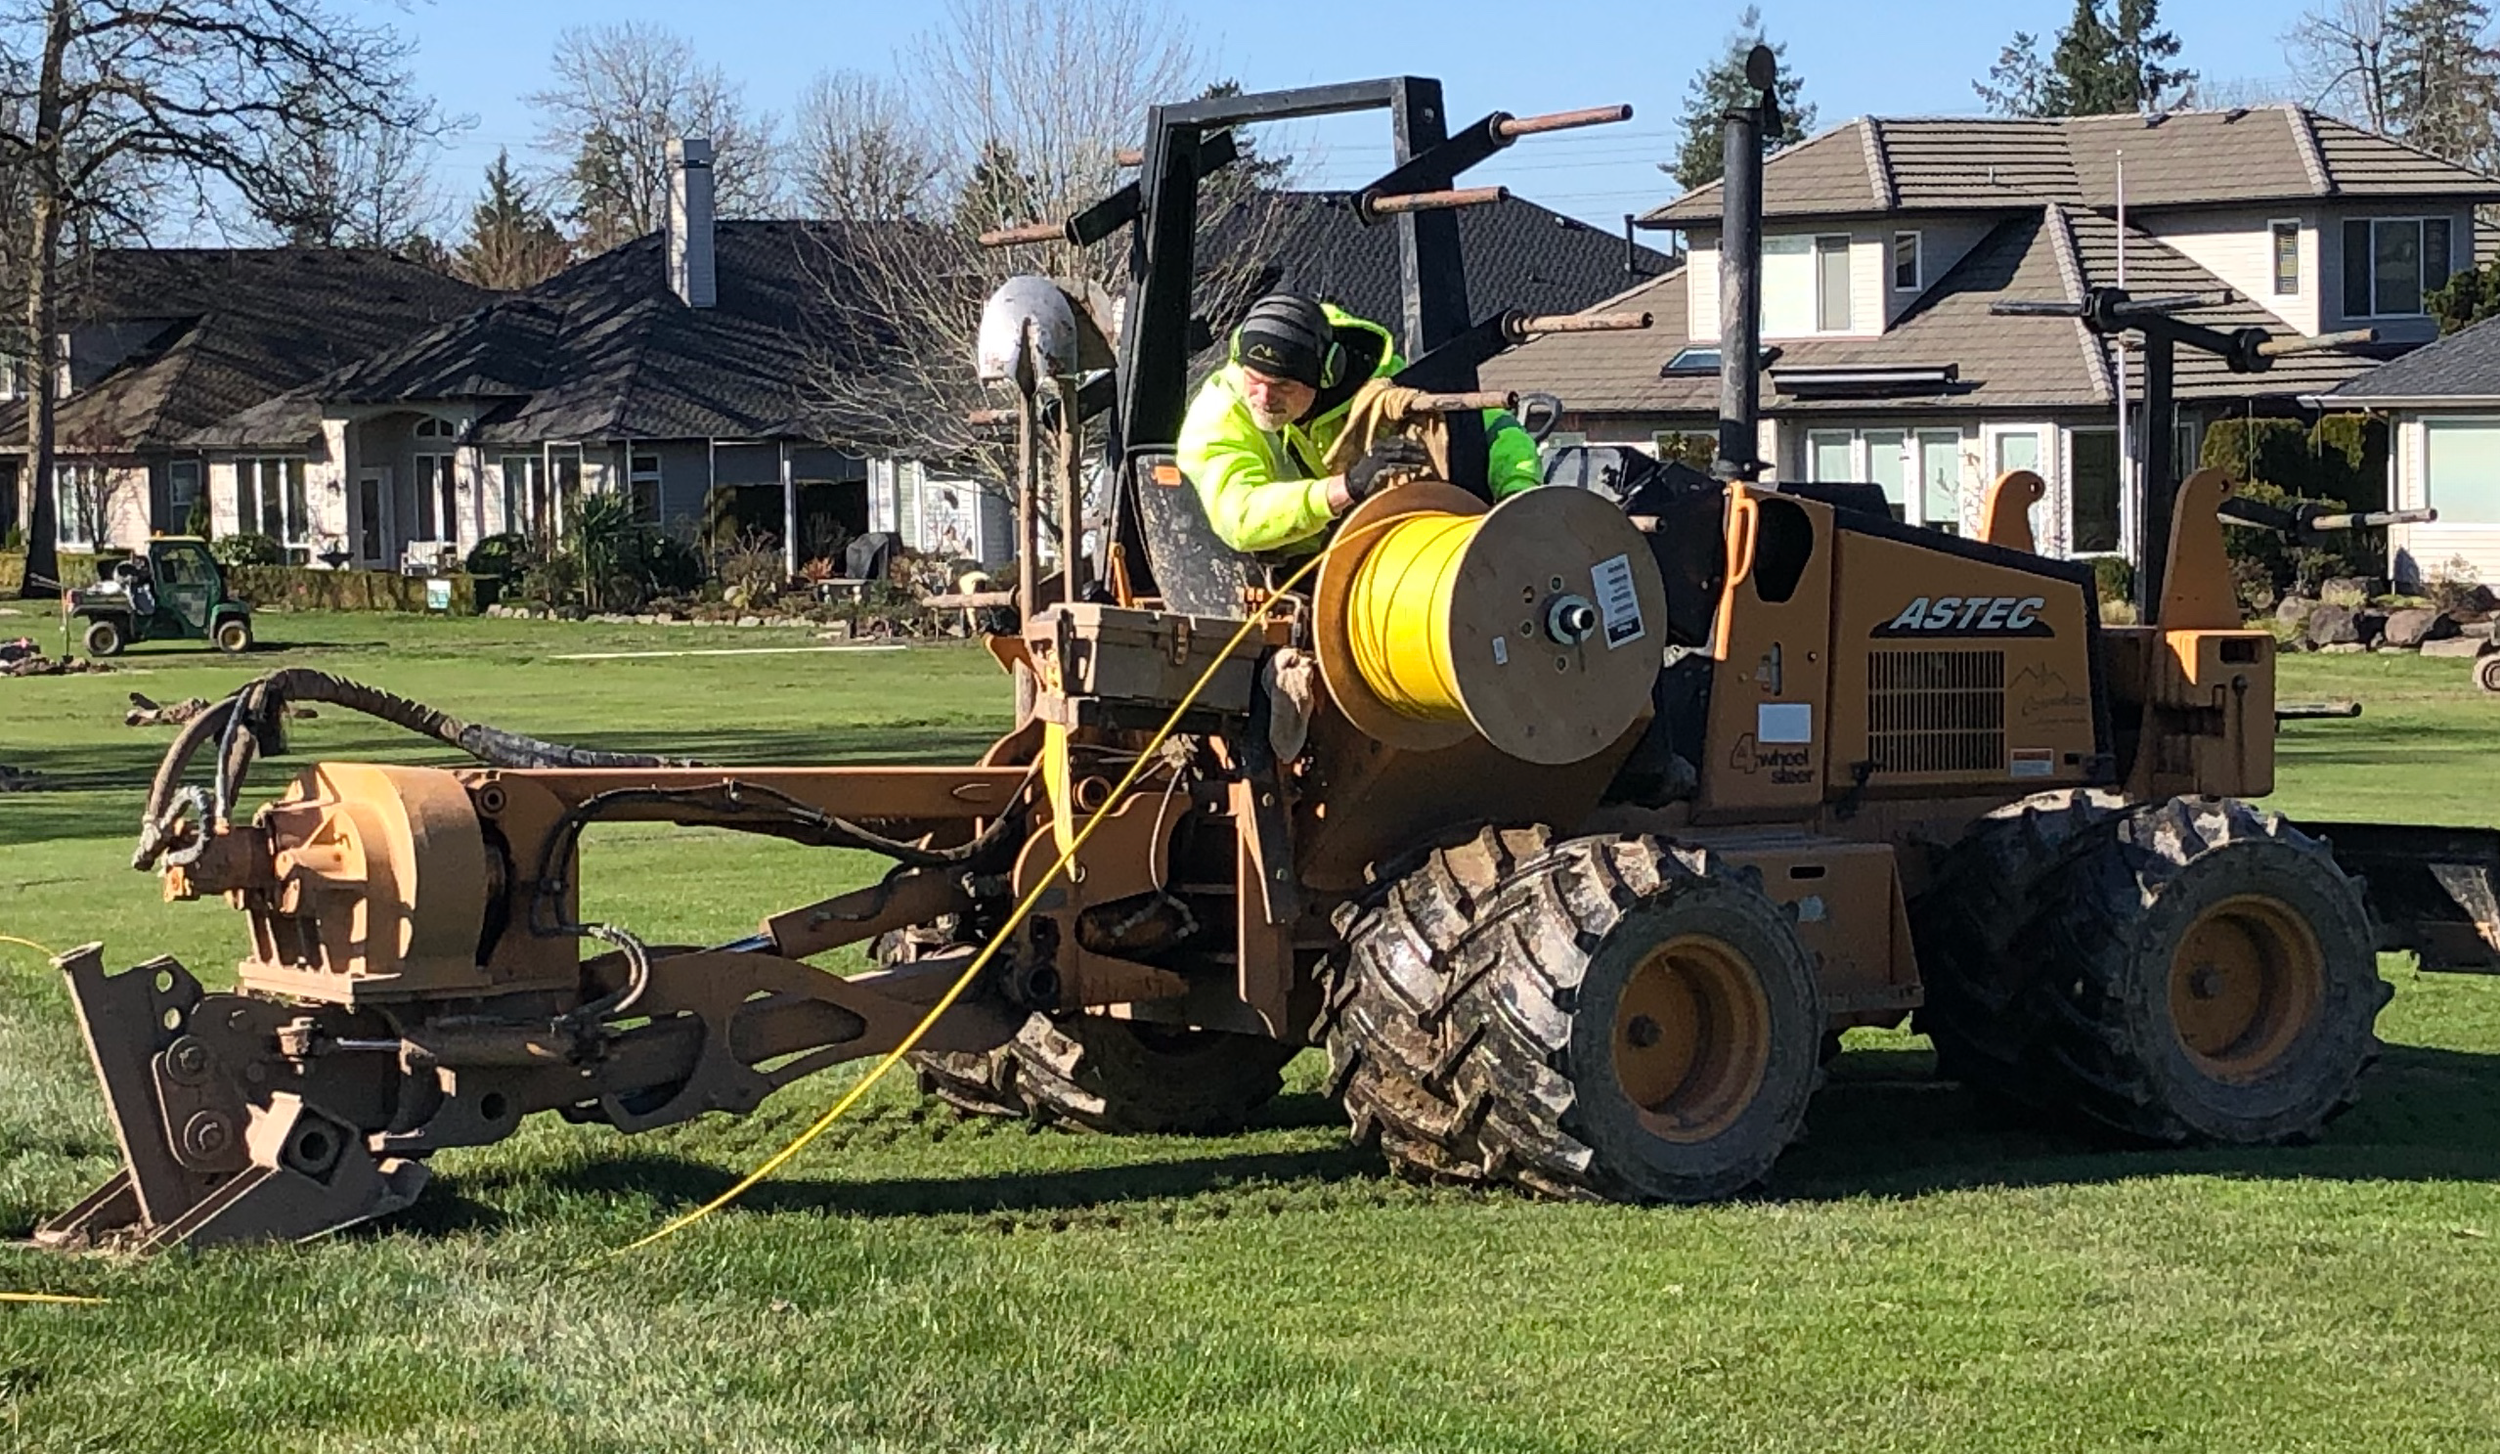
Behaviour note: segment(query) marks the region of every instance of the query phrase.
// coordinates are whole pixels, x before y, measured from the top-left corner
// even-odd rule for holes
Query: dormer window
[[[1921,249],[1922,245],[1921,234],[1917,231],[1897,231],[1892,236],[1892,287],[1896,292],[1917,292],[1923,287]]]
[[[2425,298],[2447,282],[2452,266],[2452,221],[2449,217],[2350,219],[2343,224],[2343,314],[2348,318],[2421,316],[2425,311]]]

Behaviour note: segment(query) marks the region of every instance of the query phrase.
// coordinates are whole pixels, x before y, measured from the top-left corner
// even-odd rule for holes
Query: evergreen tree
[[[529,287],[562,269],[571,259],[571,250],[556,222],[512,169],[507,150],[486,171],[486,191],[472,209],[468,234],[451,258],[454,274],[482,287],[509,290]]]
[[[2175,33],[2160,26],[2159,0],[2076,0],[2074,12],[2045,61],[2040,55],[2036,36],[2018,31],[1991,68],[1987,81],[1974,82],[1974,89],[1996,114],[2021,117],[2057,117],[2161,110],[2177,104],[2197,73],[2173,64],[2182,47]]]
[[[1768,43],[1758,7],[1749,5],[1741,14],[1721,57],[1697,73],[1690,84],[1682,121],[1685,133],[1674,162],[1660,165],[1688,190],[1720,179],[1724,165],[1723,122],[1726,111],[1752,105],[1758,97],[1745,76],[1745,61],[1753,46],[1766,43],[1782,62],[1774,96],[1783,120],[1783,138],[1763,137],[1764,151],[1812,133],[1816,110],[1802,100],[1803,79],[1785,65],[1785,43]]]
[[[2500,107],[2500,57],[2488,43],[2491,15],[2483,0],[2407,0],[2390,11],[2387,29],[2387,68],[2389,123],[2402,140],[2438,156],[2467,165],[2488,166],[2500,160],[2500,146],[2495,146],[2494,110]]]

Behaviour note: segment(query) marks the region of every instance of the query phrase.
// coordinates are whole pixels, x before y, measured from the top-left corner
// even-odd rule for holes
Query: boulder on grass
[[[2401,649],[2416,648],[2429,641],[2453,636],[2458,633],[2457,623],[2443,612],[2433,608],[2409,608],[2391,611],[2386,618],[2383,636],[2386,645]]]
[[[2461,634],[2444,638],[2427,640],[2419,647],[2423,657],[2443,657],[2472,658],[2492,649],[2492,642],[2487,638]]]
[[[2375,579],[2362,577],[2328,578],[2320,584],[2319,597],[2325,602],[2354,607],[2364,605],[2374,596],[2383,592],[2384,583]]]
[[[2311,614],[2321,604],[2314,598],[2288,593],[2278,603],[2275,610],[2276,619],[2285,626],[2298,629],[2304,626]]]
[[[2361,645],[2362,639],[2357,620],[2357,613],[2351,606],[2323,600],[2308,614],[2303,629],[2304,638],[2312,645],[2321,649],[2342,645]]]

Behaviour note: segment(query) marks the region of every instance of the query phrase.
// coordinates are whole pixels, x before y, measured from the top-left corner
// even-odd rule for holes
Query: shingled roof
[[[101,379],[61,401],[56,412],[58,448],[68,453],[128,453],[173,446],[204,426],[478,306],[492,294],[383,251],[294,247],[266,249],[111,249],[100,252],[76,275],[60,316],[65,330],[98,323],[154,327],[154,335]],[[23,439],[26,405],[0,407],[0,438]]]
[[[1760,383],[1766,413],[1778,414],[1931,408],[2099,408],[2113,402],[2112,358],[2077,319],[2000,316],[1989,311],[1998,301],[2080,299],[2087,287],[2115,282],[2118,232],[2115,222],[2074,204],[2044,204],[2004,219],[1880,336],[1780,340]],[[1549,335],[1508,352],[1482,369],[1487,387],[1556,392],[1572,412],[1712,415],[1716,406],[1716,372],[1665,374],[1667,362],[1689,345],[1682,271],[1608,301],[1606,307],[1649,310],[1655,326],[1644,332]],[[2176,389],[2181,399],[2320,394],[2374,366],[2386,350],[2348,349],[2287,357],[2263,375],[2231,375],[2220,359],[2182,349],[2177,358]],[[1878,397],[1815,397],[1781,392],[1782,372],[1821,368],[1938,368],[1952,364],[1956,377],[1948,384]],[[2128,282],[2144,293],[2229,292],[2214,276],[2138,229],[2128,229]],[[2190,316],[2223,331],[2244,326],[2283,327],[2257,304],[2236,297]],[[2131,390],[2140,391],[2140,353],[2127,355]]]
[[[1776,154],[1765,165],[1763,200],[1765,217],[1839,217],[1903,211],[2022,209],[2053,201],[2107,211],[2115,207],[2117,156],[2124,151],[2129,208],[2187,208],[2345,197],[2434,197],[2453,200],[2500,201],[2500,180],[2295,105],[2142,115],[2123,114],[2046,120],[1986,118],[1858,118]],[[1714,181],[1642,217],[1646,227],[1716,227],[1720,216],[1719,184]]]
[[[2429,344],[2336,387],[2328,396],[2331,401],[2383,407],[2401,403],[2472,403],[2486,405],[2500,397],[2500,320],[2486,320]]]
[[[716,225],[717,302],[709,308],[687,308],[667,286],[660,233],[653,233],[583,262],[532,289],[505,298],[201,431],[191,442],[206,449],[300,444],[318,432],[324,408],[467,398],[491,404],[471,438],[486,445],[624,438],[810,439],[803,394],[808,378],[841,343],[826,297],[847,265],[846,223],[731,220]]]
[[[1539,313],[1576,312],[1634,282],[1658,275],[1675,264],[1673,257],[1536,204],[1516,197],[1456,212],[1467,276],[1470,317],[1482,318],[1510,308]],[[1396,326],[1401,310],[1401,275],[1395,228],[1362,222],[1351,194],[1339,192],[1285,192],[1268,199],[1286,215],[1261,224],[1275,236],[1273,277],[1264,286],[1316,295],[1361,316]]]

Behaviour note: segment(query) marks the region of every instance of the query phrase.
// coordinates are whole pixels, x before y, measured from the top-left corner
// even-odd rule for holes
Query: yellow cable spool
[[[1343,522],[1314,594],[1314,635],[1324,681],[1337,705],[1358,729],[1386,745],[1415,752],[1449,748],[1479,734],[1512,757],[1553,766],[1582,761],[1612,746],[1646,712],[1664,648],[1664,591],[1647,543],[1617,507],[1583,490],[1546,488],[1520,492],[1489,511],[1474,496],[1443,483],[1419,480],[1365,501]]]
[[[1426,722],[1467,720],[1449,647],[1447,605],[1465,549],[1484,518],[1427,512],[1393,522],[1362,561],[1351,584],[1348,626],[1353,659],[1362,678],[1391,709]]]

